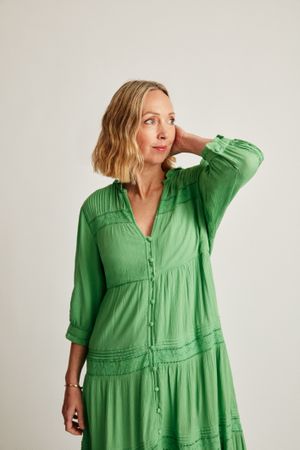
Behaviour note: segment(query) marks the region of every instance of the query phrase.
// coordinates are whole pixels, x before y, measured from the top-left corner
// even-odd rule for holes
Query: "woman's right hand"
[[[182,128],[177,125],[175,125],[176,135],[175,133],[175,138],[168,156],[173,156],[183,151],[184,151],[184,140],[187,134],[187,132]]]
[[[62,408],[62,414],[64,418],[65,430],[70,433],[76,435],[82,435],[83,431],[85,427],[84,420],[84,415],[82,395],[80,388],[70,387],[65,387],[65,391],[64,400]]]

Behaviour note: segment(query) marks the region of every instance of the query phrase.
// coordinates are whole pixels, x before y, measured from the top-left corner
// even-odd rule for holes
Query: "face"
[[[140,125],[137,136],[137,142],[144,157],[144,162],[152,164],[161,163],[166,159],[170,151],[176,135],[175,124],[175,115],[173,106],[168,96],[158,89],[147,93],[144,99],[142,110],[142,116]],[[165,148],[157,148],[162,145]]]

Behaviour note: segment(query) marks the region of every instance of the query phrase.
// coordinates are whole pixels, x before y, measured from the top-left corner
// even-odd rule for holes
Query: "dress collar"
[[[165,177],[162,181],[163,184],[165,184],[170,181],[171,178],[175,175],[175,171],[181,170],[183,168],[181,167],[176,167],[174,168],[168,169],[166,173],[165,172]],[[117,188],[121,191],[124,191],[125,189],[123,186],[121,181],[118,178],[114,180],[113,184],[116,184]]]

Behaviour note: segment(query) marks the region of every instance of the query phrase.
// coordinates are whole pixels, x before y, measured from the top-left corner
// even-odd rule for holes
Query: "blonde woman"
[[[247,141],[218,134],[210,139],[187,132],[175,124],[175,112],[166,87],[155,81],[131,80],[122,85],[113,96],[102,119],[102,130],[92,156],[94,170],[115,179],[112,183],[91,193],[81,204],[78,225],[73,289],[66,338],[72,342],[65,379],[65,396],[62,409],[66,431],[82,437],[81,450],[164,450],[168,449],[245,450],[246,445],[239,415],[228,354],[222,331],[210,259],[217,229],[227,207],[242,186],[252,178],[264,158],[262,151],[255,145]],[[175,153],[188,152],[201,157],[198,164],[187,168],[175,167]],[[86,360],[86,373],[81,387],[80,374]]]

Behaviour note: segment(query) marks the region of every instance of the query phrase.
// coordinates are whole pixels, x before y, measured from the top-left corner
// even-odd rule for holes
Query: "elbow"
[[[254,176],[264,159],[264,155],[261,149],[254,145],[246,141],[241,141],[240,139],[239,143],[239,147],[242,151],[240,155],[241,155],[240,161],[238,165],[238,169],[240,178],[240,185],[244,184],[248,181]]]

